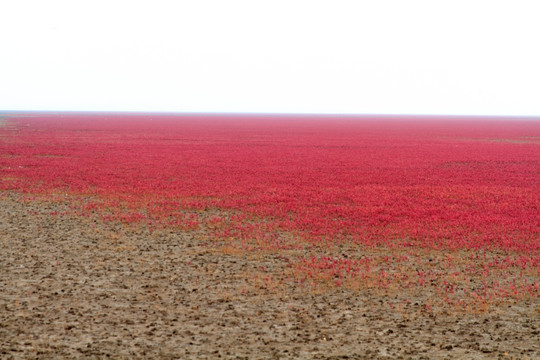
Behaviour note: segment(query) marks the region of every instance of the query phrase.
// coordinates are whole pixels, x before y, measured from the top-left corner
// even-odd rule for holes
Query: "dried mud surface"
[[[248,256],[218,251],[215,244],[205,244],[196,234],[173,231],[157,231],[150,234],[147,230],[102,223],[94,219],[59,214],[64,210],[61,205],[22,201],[15,194],[0,194],[0,359],[33,358],[67,358],[258,359],[288,358],[313,359],[449,359],[540,358],[540,317],[537,304],[506,305],[481,314],[428,314],[417,308],[414,302],[399,311],[389,308],[383,297],[368,293],[334,289],[319,293],[292,286],[270,289],[260,280],[266,272],[278,276],[284,267],[283,260],[275,254]]]

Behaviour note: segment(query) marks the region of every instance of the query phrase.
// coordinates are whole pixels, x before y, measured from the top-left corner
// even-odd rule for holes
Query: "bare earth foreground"
[[[0,201],[0,358],[250,358],[368,359],[379,358],[460,358],[464,359],[523,358],[540,358],[540,318],[537,304],[503,305],[482,313],[461,313],[427,312],[414,302],[401,309],[391,308],[383,295],[347,290],[310,291],[300,287],[284,286],[270,290],[258,286],[257,275],[263,267],[268,274],[283,271],[283,260],[274,254],[243,255],[227,253],[205,243],[194,233],[133,229],[102,223],[95,219],[55,215],[63,211],[61,205],[36,202],[23,202],[15,194],[2,194]]]

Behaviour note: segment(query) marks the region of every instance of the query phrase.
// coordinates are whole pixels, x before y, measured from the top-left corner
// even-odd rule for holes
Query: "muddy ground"
[[[486,313],[460,313],[428,312],[418,303],[413,302],[399,309],[389,307],[386,297],[368,292],[337,289],[314,291],[292,284],[272,287],[265,283],[264,274],[279,277],[287,266],[277,254],[243,255],[225,251],[216,244],[207,244],[198,234],[166,230],[150,233],[145,229],[103,223],[96,219],[61,214],[65,210],[61,205],[38,202],[24,202],[15,194],[0,194],[0,359],[33,358],[62,358],[263,359],[296,358],[305,359],[528,359],[540,358],[540,317],[538,303],[509,304],[492,308]]]

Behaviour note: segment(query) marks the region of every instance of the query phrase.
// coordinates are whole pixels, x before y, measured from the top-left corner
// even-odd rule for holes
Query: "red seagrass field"
[[[97,212],[104,220],[155,227],[177,227],[188,230],[206,229],[209,241],[222,240],[232,250],[247,252],[317,249],[311,257],[294,257],[295,280],[331,283],[337,286],[361,286],[420,288],[435,283],[447,286],[445,296],[462,290],[456,300],[479,295],[484,301],[539,296],[540,236],[540,123],[530,120],[449,118],[258,116],[244,115],[230,116],[119,115],[44,114],[3,120],[1,149],[2,189],[56,200],[68,201],[81,216]],[[426,267],[427,254],[442,254],[446,256],[437,259],[441,268]],[[342,247],[355,249],[355,256],[333,251]],[[473,288],[468,285],[470,278],[482,281]]]
[[[285,294],[290,287],[313,295],[342,291],[352,294],[373,294],[392,310],[405,312],[408,304],[415,303],[423,314],[479,314],[515,304],[540,311],[540,120],[520,118],[364,116],[150,114],[30,113],[4,115],[0,129],[0,188],[3,197],[14,196],[26,204],[62,205],[46,214],[52,218],[73,217],[89,220],[133,232],[163,233],[169,231],[191,233],[200,245],[221,256],[256,261],[269,256],[279,260],[271,270],[261,264],[256,271],[233,274],[245,284],[232,290],[234,296]]]
[[[361,286],[420,288],[434,283],[445,286],[445,297],[461,290],[455,300],[479,296],[485,301],[539,296],[540,236],[540,123],[532,120],[424,118],[266,116],[82,115],[44,115],[6,119],[1,144],[2,189],[48,198],[67,200],[81,216],[96,212],[106,220],[151,227],[179,227],[186,230],[207,229],[208,240],[223,240],[230,249],[247,252],[317,249],[311,257],[298,256],[293,259],[294,280],[332,283],[337,286]],[[427,254],[446,254],[438,260],[442,268],[426,267]],[[355,256],[332,252],[340,247],[355,248]],[[470,287],[470,278],[482,281]]]

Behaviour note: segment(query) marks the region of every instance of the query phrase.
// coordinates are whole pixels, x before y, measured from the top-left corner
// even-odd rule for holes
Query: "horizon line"
[[[302,112],[239,112],[227,111],[223,112],[213,111],[179,111],[115,110],[0,110],[0,116],[13,114],[38,113],[50,113],[91,114],[145,114],[191,116],[259,116],[302,117],[306,116],[325,117],[396,117],[400,118],[405,117],[413,117],[432,118],[436,117],[443,118],[501,118],[539,119],[540,115],[526,115],[498,114],[494,115],[486,114],[453,114],[395,113],[350,113]]]

